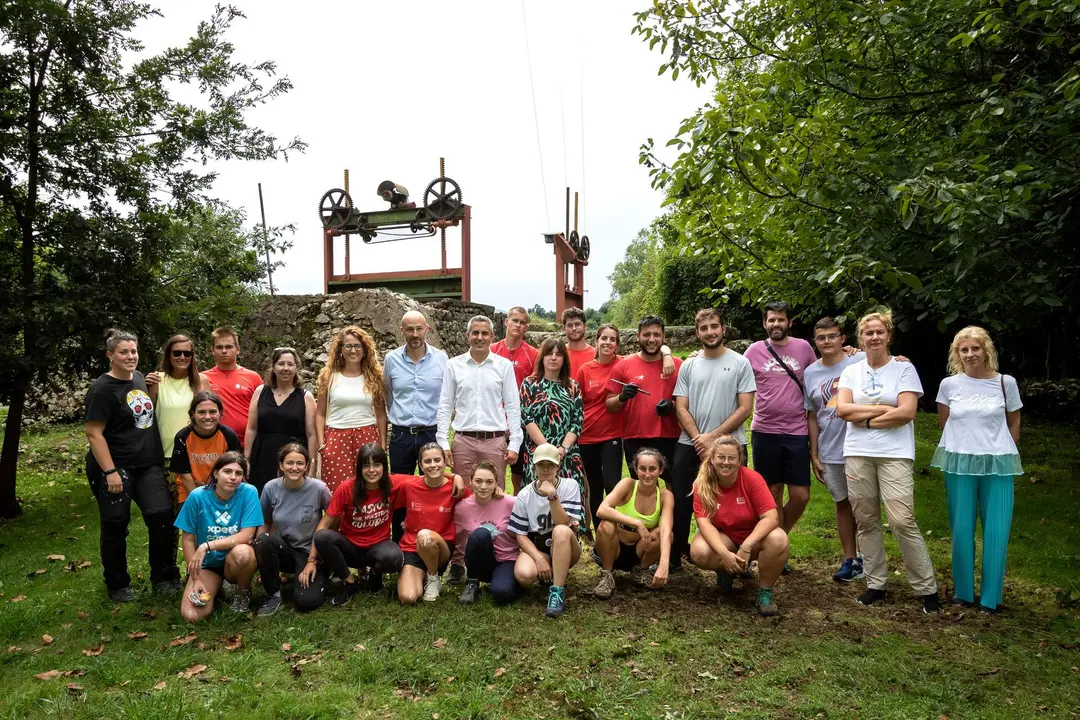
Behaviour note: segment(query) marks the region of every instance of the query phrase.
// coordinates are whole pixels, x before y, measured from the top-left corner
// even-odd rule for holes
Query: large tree
[[[246,122],[245,113],[292,88],[270,61],[251,65],[237,61],[225,34],[240,11],[220,6],[186,44],[149,56],[133,34],[139,22],[159,13],[148,5],[128,0],[8,0],[0,5],[0,166],[0,262],[13,265],[0,319],[5,344],[14,352],[9,365],[8,412],[0,462],[0,517],[14,517],[19,511],[15,490],[19,437],[28,388],[35,379],[46,377],[69,360],[64,348],[78,349],[70,338],[111,320],[100,315],[107,297],[138,303],[143,295],[123,296],[124,291],[158,281],[155,250],[168,243],[178,217],[188,217],[212,186],[215,175],[202,167],[208,160],[277,158],[304,147],[298,139],[285,143]]]
[[[684,122],[670,143],[680,154],[670,165],[649,140],[640,158],[666,192],[686,244],[714,261],[724,286],[752,303],[779,296],[815,310],[846,308],[858,312],[884,300],[898,310],[905,327],[928,323],[942,332],[973,321],[1043,346],[1049,327],[1068,362],[1076,353],[1080,219],[1073,210],[1080,187],[1080,6],[1066,1],[946,0],[865,2],[845,0],[759,0],[755,2],[658,0],[637,15],[635,31],[665,56],[660,72],[716,87],[713,99]]]

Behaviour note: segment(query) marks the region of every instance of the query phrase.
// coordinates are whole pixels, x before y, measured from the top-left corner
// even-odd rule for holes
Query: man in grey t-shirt
[[[843,450],[847,423],[836,416],[836,408],[839,378],[844,368],[863,359],[865,354],[860,352],[848,357],[843,348],[845,337],[837,321],[830,317],[823,317],[814,325],[814,342],[821,356],[819,360],[806,367],[803,378],[805,390],[804,406],[807,412],[808,429],[812,468],[819,481],[827,487],[834,501],[837,530],[845,557],[840,568],[832,577],[839,582],[846,582],[863,577],[862,561],[857,557],[855,522],[849,502]]]
[[[683,430],[675,450],[672,478],[675,506],[673,529],[672,566],[680,565],[680,556],[690,550],[688,537],[693,506],[692,487],[702,460],[716,438],[727,433],[734,436],[741,446],[744,463],[746,439],[743,424],[752,411],[756,383],[751,365],[744,357],[724,347],[724,328],[719,311],[714,307],[698,311],[695,319],[696,335],[703,346],[700,353],[682,364],[674,393],[677,418]]]

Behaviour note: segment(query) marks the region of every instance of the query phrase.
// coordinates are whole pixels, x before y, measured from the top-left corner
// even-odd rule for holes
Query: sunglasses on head
[[[189,350],[177,350],[173,349],[171,353],[173,357],[177,358],[182,357],[190,358],[194,355],[193,351]]]

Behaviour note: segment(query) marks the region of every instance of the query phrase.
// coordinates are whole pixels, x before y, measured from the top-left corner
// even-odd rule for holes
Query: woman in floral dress
[[[524,485],[534,482],[536,476],[532,461],[532,455],[538,445],[549,443],[557,447],[562,459],[559,476],[575,479],[585,495],[584,468],[577,441],[582,429],[584,414],[583,401],[579,386],[569,375],[569,362],[565,344],[559,338],[549,338],[540,345],[533,373],[523,380],[520,390],[521,416],[526,429],[523,453],[525,470],[523,480]]]

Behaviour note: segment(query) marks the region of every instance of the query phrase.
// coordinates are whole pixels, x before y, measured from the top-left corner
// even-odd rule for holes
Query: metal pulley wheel
[[[442,176],[434,180],[426,187],[423,197],[423,206],[430,221],[445,220],[454,216],[463,206],[461,188],[455,181],[448,177]]]
[[[577,252],[578,257],[582,262],[586,262],[589,260],[591,248],[588,236],[582,236],[580,240],[580,246]]]
[[[579,235],[576,230],[571,230],[568,239],[568,243],[571,249],[576,253],[578,252],[580,245]]]
[[[352,204],[351,197],[344,189],[336,188],[328,191],[322,196],[319,209],[321,222],[324,228],[336,229],[345,225],[351,212]]]

